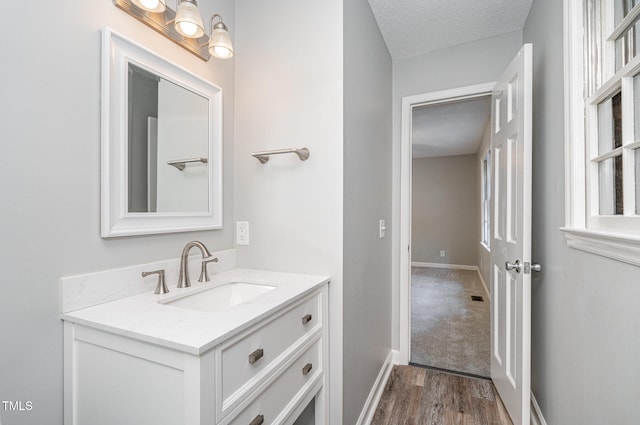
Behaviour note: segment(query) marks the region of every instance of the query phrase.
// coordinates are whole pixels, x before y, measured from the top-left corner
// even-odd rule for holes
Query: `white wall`
[[[422,55],[393,62],[393,173],[392,177],[393,191],[393,253],[399,253],[400,247],[400,186],[400,171],[401,107],[402,97],[459,87],[485,83],[497,80],[522,45],[522,32],[513,32],[507,34],[430,52]],[[393,288],[393,347],[399,350],[399,287],[396,283]],[[400,267],[398,255],[393,255],[393,279],[398,281]]]
[[[244,266],[332,275],[330,294],[330,424],[351,424],[356,421],[378,373],[390,349],[391,336],[390,273],[391,239],[378,239],[378,219],[390,220],[391,176],[391,60],[366,0],[301,3],[294,0],[285,0],[275,3],[262,0],[237,0],[237,5],[236,144],[236,218],[250,222],[250,246],[238,246],[239,263]],[[312,154],[304,163],[292,155],[274,157],[264,166],[249,155],[253,151],[307,146]]]
[[[3,325],[0,346],[0,400],[32,401],[33,409],[28,412],[9,413],[0,410],[4,425],[62,424],[62,324],[58,317],[58,279],[64,276],[177,257],[186,241],[201,239],[213,250],[233,247],[233,200],[233,116],[234,62],[203,61],[116,8],[111,0],[61,1],[36,0],[28,2],[5,3],[4,12],[9,17],[0,29],[0,80],[2,84],[0,132],[2,139],[0,161],[0,262],[2,273],[0,284],[0,321]],[[225,159],[224,230],[181,234],[100,239],[100,51],[101,29],[106,24],[224,89]],[[215,1],[215,7],[230,24],[234,19],[233,0]],[[214,5],[201,4],[209,15]]]
[[[157,212],[199,212],[208,211],[210,194],[209,185],[209,171],[216,172],[208,169],[216,164],[213,160],[206,164],[199,163],[189,164],[181,171],[166,162],[190,158],[209,158],[208,131],[209,104],[207,99],[162,78],[158,84],[158,114],[157,167]]]
[[[548,424],[570,424],[593,425],[605,424],[630,425],[638,423],[637,403],[640,392],[640,337],[640,310],[637,305],[640,295],[640,268],[587,253],[568,248],[559,227],[564,225],[565,195],[563,189],[564,174],[563,47],[562,2],[555,0],[535,0],[524,29],[524,40],[533,43],[533,94],[533,245],[532,260],[542,264],[543,273],[533,275],[532,298],[532,388]]]
[[[477,154],[441,157],[412,159],[412,209],[411,262],[465,265],[478,265],[479,221],[478,187],[477,182],[478,169]],[[440,256],[440,250],[445,250],[445,257]]]
[[[391,233],[391,93],[391,59],[366,0],[344,0],[344,7],[344,347],[344,425],[355,424],[378,374],[391,348]],[[386,237],[380,240],[378,231],[380,219],[385,219],[389,230]]]
[[[342,1],[302,2],[295,0],[236,0],[236,82],[235,208],[237,220],[250,221],[250,246],[238,246],[238,262],[242,266],[296,272],[330,275],[331,376],[330,388],[331,424],[340,424],[342,419],[343,217],[343,92]],[[276,155],[264,166],[249,154],[254,151],[304,146],[310,149],[310,158],[303,163],[294,155]]]

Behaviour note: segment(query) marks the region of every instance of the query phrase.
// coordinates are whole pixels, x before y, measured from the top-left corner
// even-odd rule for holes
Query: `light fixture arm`
[[[215,14],[211,16],[210,21],[210,35],[212,34],[214,29],[223,29],[223,30],[228,32],[228,28],[227,27],[222,20],[222,19],[221,15],[217,14]],[[219,22],[214,25],[213,22],[215,18],[219,18]]]

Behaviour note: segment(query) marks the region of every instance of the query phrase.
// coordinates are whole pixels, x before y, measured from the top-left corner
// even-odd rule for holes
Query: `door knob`
[[[532,264],[531,265],[531,270],[535,272],[541,272],[542,270],[542,268],[540,264],[538,263],[534,263]]]
[[[515,263],[512,263],[508,261],[505,262],[505,269],[508,271],[515,270],[518,274],[521,270],[522,264],[521,265],[520,260],[516,260]]]

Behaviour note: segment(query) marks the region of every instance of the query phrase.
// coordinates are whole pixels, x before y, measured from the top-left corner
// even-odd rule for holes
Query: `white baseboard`
[[[479,268],[476,267],[476,269],[480,278],[482,284],[487,295],[489,302],[491,301],[491,296],[487,285],[483,277],[481,272],[480,272]]]
[[[422,267],[443,268],[448,269],[471,270],[478,270],[477,266],[469,265],[446,264],[442,263],[436,263],[416,262],[412,262],[410,266],[417,267]]]
[[[487,285],[483,278],[482,274],[477,266],[471,265],[462,265],[450,264],[434,263],[416,262],[412,262],[411,265],[413,267],[420,267],[443,268],[449,269],[468,270],[475,270],[478,274],[485,291],[490,302],[490,293]]]
[[[393,350],[391,351],[392,359],[392,364],[395,365],[399,365],[400,363],[400,351],[398,350]]]
[[[390,351],[381,368],[374,384],[365,403],[362,411],[355,425],[369,425],[373,419],[377,407],[382,395],[388,379],[394,364],[393,359],[397,354],[399,357],[399,352]]]
[[[544,418],[533,392],[532,391],[530,395],[531,405],[531,425],[547,425],[545,418]]]

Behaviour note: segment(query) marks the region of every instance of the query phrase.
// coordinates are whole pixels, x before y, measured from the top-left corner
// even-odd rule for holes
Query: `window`
[[[563,228],[570,246],[631,263],[640,265],[640,0],[565,0],[565,51],[567,60],[565,78],[565,94],[567,154],[567,227]]]
[[[490,199],[491,185],[490,178],[491,172],[490,151],[487,151],[483,157],[481,164],[481,182],[482,186],[481,191],[481,242],[488,250],[490,247]]]

